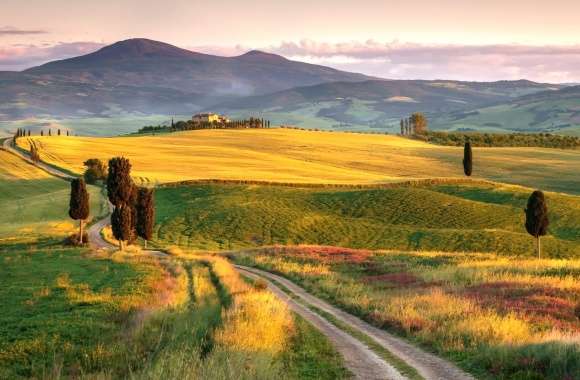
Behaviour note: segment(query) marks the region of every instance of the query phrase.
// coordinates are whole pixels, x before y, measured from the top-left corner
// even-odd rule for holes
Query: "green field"
[[[531,190],[517,187],[484,185],[474,186],[436,186],[367,190],[290,188],[279,186],[241,186],[197,185],[188,187],[161,188],[156,191],[157,221],[155,236],[157,244],[186,246],[197,249],[224,250],[271,245],[315,244],[372,249],[406,249],[415,250],[495,252],[503,254],[533,255],[533,240],[525,231],[523,210]],[[543,238],[546,254],[552,257],[567,257],[580,255],[580,198],[553,193],[547,193],[551,219],[550,236]]]
[[[126,326],[126,313],[147,300],[151,293],[150,283],[155,281],[160,275],[159,270],[152,265],[120,263],[108,260],[86,257],[83,250],[54,247],[37,251],[29,249],[3,251],[0,255],[0,333],[0,378],[6,379],[27,378],[55,378],[82,373],[113,372],[118,365],[127,359],[120,333]]]
[[[68,217],[68,205],[70,193],[70,186],[68,182],[58,179],[6,152],[0,150],[0,207],[2,211],[0,218],[0,243],[13,240],[21,240],[28,237],[33,240],[47,238],[60,238],[76,229],[76,223]],[[101,189],[89,185],[89,191],[91,203],[91,217],[97,217],[105,213]]]

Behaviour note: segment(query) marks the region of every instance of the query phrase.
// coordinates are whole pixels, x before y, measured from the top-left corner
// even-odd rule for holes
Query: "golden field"
[[[462,177],[462,148],[437,146],[396,136],[329,132],[305,131],[286,129],[263,130],[202,130],[152,136],[138,136],[105,138],[91,137],[35,137],[19,139],[19,146],[29,150],[31,139],[39,146],[42,160],[78,173],[83,170],[82,162],[90,157],[104,160],[121,155],[130,159],[133,165],[133,175],[144,182],[163,183],[199,179],[255,180],[300,183],[359,183],[366,184],[438,177]],[[580,151],[534,148],[475,148],[475,174],[483,178],[558,191],[577,193],[579,185],[573,180],[580,169]]]

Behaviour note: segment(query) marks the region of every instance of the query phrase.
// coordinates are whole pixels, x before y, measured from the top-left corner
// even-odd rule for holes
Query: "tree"
[[[40,135],[43,136],[44,136],[44,134],[43,130],[41,130]]]
[[[89,195],[87,191],[85,182],[83,178],[79,178],[71,181],[71,190],[69,206],[69,216],[74,220],[79,220],[79,241],[81,245],[83,242],[83,223],[89,216],[90,207],[89,202]]]
[[[119,242],[119,247],[122,252],[124,249],[124,242],[132,240],[133,232],[133,213],[129,205],[116,206],[111,216],[111,221],[112,231],[114,236]]]
[[[472,167],[473,161],[471,144],[468,140],[465,144],[464,149],[464,155],[463,162],[464,172],[466,176],[471,176],[472,172]]]
[[[138,236],[145,240],[145,248],[147,247],[147,243],[152,237],[155,215],[153,189],[141,187],[138,192],[138,197],[136,209],[137,209],[137,220],[136,227]]]
[[[400,125],[401,135],[404,135],[405,124],[403,119],[400,120]]]
[[[48,136],[52,136],[51,129],[49,129],[48,132]]]
[[[411,124],[413,127],[413,133],[420,134],[422,134],[426,132],[428,127],[428,123],[427,119],[424,114],[420,113],[413,113],[411,116],[410,121],[411,119]]]
[[[33,144],[31,144],[30,149],[30,158],[31,158],[33,162],[37,163],[40,161],[40,157],[37,146]]]
[[[133,182],[130,176],[131,165],[128,159],[121,157],[117,157],[109,160],[107,183],[108,197],[111,203],[117,207],[125,204],[129,204],[132,195],[133,187]]]
[[[85,161],[83,166],[87,167],[84,173],[84,177],[86,182],[90,184],[95,184],[98,180],[107,180],[107,167],[101,160],[94,158]]]
[[[61,136],[61,131],[59,128],[57,131],[57,135],[60,136]]]
[[[525,211],[526,218],[525,225],[526,231],[536,239],[536,250],[539,258],[541,258],[541,246],[540,237],[546,235],[549,226],[548,211],[545,197],[542,191],[536,190],[529,197]]]
[[[124,248],[124,241],[131,242],[134,238],[134,219],[135,187],[130,175],[131,166],[128,159],[121,157],[117,157],[110,160],[109,164],[107,182],[108,197],[110,201],[115,207],[111,220],[112,228],[114,236],[119,242],[121,252]]]

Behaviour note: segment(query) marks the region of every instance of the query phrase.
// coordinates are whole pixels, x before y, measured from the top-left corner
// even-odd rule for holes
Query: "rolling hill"
[[[502,104],[518,97],[560,88],[559,86],[522,80],[518,81],[480,82],[402,80],[369,80],[354,83],[338,82],[299,87],[267,95],[247,97],[226,102],[213,108],[225,113],[260,113],[273,120],[282,124],[293,124],[307,127],[314,122],[303,115],[328,122],[325,127],[346,128],[351,129],[358,126],[376,128],[398,128],[398,119],[405,117],[416,111],[425,112],[430,118],[452,112],[463,111],[494,104]]]
[[[473,110],[454,112],[434,120],[434,127],[439,128],[450,129],[504,131],[566,133],[580,136],[580,86],[572,86],[553,91],[545,91],[520,97],[499,105],[477,108]]]
[[[91,157],[107,160],[120,154],[130,159],[133,166],[132,172],[139,182],[154,184],[202,179],[247,180],[297,183],[370,184],[436,178],[464,178],[462,165],[463,147],[438,146],[415,140],[389,135],[302,131],[286,129],[245,129],[241,130],[203,130],[160,135],[107,138],[63,136],[20,138],[17,143],[26,150],[32,140],[39,147],[41,158],[48,163],[79,173],[84,170],[83,162]],[[579,195],[580,188],[577,174],[580,169],[580,151],[543,148],[475,148],[474,153],[475,160],[474,175],[480,178]]]

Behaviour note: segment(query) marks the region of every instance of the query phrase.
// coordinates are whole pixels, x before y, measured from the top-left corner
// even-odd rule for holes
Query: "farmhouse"
[[[217,114],[213,113],[200,113],[202,114],[197,114],[192,117],[192,121],[195,123],[210,122],[216,122],[225,123],[230,121],[227,117]]]

